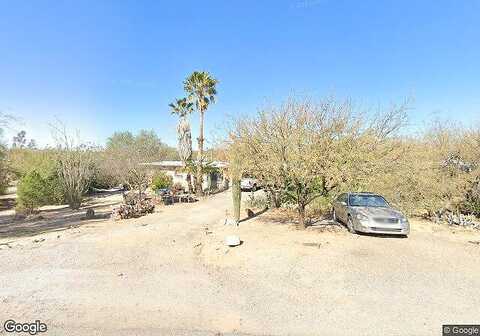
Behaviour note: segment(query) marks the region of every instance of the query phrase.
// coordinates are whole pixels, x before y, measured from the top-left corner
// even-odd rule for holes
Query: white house
[[[188,188],[187,173],[183,172],[184,165],[182,161],[159,161],[142,164],[149,168],[153,173],[157,170],[163,171],[173,179],[173,183],[179,183],[187,190]],[[207,174],[204,174],[202,186],[204,190],[215,190],[225,185],[228,181],[227,176],[224,176],[224,171],[228,165],[226,162],[214,161],[209,163],[209,165],[218,171]],[[194,185],[193,180],[194,176],[192,176],[192,185]]]

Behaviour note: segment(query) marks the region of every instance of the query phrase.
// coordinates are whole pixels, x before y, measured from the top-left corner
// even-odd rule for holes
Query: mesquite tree
[[[377,174],[394,166],[399,156],[396,147],[392,145],[390,139],[403,123],[405,106],[401,106],[385,113],[370,121],[355,113],[349,101],[338,103],[331,98],[317,103],[306,100],[297,101],[292,99],[280,106],[262,110],[255,116],[238,120],[231,136],[247,172],[261,181],[262,185],[281,194],[281,202],[292,203],[296,206],[298,217],[298,228],[305,228],[306,207],[317,197],[330,195],[343,188],[357,189],[367,185],[371,178],[368,173],[373,171]]]
[[[121,183],[126,185],[131,189],[135,189],[139,191],[139,195],[143,193],[147,186],[149,181],[149,173],[143,164],[162,159],[165,155],[167,148],[153,131],[141,130],[136,136],[130,132],[115,132],[112,136],[108,138],[104,154],[105,158],[103,162],[104,168]]]

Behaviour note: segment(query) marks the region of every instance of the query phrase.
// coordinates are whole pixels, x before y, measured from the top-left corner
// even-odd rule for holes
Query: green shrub
[[[263,193],[254,194],[253,192],[248,195],[248,198],[244,201],[244,205],[246,208],[261,209],[269,208],[270,206],[270,201],[267,194],[262,192]]]
[[[22,177],[17,187],[17,209],[21,211],[31,212],[35,209],[39,207],[48,203],[49,199],[48,192],[46,186],[46,181],[42,177],[36,170],[33,170]]]
[[[325,215],[331,213],[332,207],[332,203],[330,198],[328,197],[322,197],[324,196],[314,199],[307,207],[307,216],[312,217],[320,217]]]
[[[463,212],[470,214],[472,214],[478,217],[480,216],[480,181],[475,181],[467,192],[465,199],[462,203],[462,208]]]
[[[9,181],[9,177],[7,168],[5,167],[0,163],[0,195],[6,194],[5,193],[8,187]]]
[[[90,188],[104,189],[108,189],[116,187],[120,185],[121,184],[116,176],[110,175],[106,172],[96,168],[90,184]]]
[[[64,190],[62,186],[62,182],[55,167],[49,170],[51,171],[46,172],[46,176],[43,177],[45,184],[45,196],[47,200],[48,204],[53,204],[57,205],[66,203],[66,199]]]
[[[58,175],[58,166],[56,152],[53,150],[37,150],[17,148],[10,150],[8,156],[11,168],[13,172],[18,178],[22,179],[34,171],[41,177],[44,183],[44,204],[65,204],[65,199],[64,192],[62,188],[62,184]]]
[[[9,171],[6,160],[6,150],[4,146],[0,144],[0,195],[5,193],[6,190],[8,186],[9,180]]]
[[[152,182],[152,189],[155,191],[161,189],[166,189],[172,187],[173,183],[173,178],[165,173],[166,172],[159,172],[153,177]]]
[[[5,173],[4,172],[0,170],[0,195],[2,195],[6,193],[8,186],[8,182],[9,182],[7,177]]]

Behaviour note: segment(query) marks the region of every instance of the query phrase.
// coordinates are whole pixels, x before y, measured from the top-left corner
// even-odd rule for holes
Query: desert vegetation
[[[115,185],[122,184],[128,188],[137,190],[141,193],[148,187],[149,179],[148,173],[142,164],[167,158],[177,158],[175,150],[163,144],[158,136],[153,131],[141,130],[136,136],[130,132],[117,132],[107,139],[106,147],[102,154],[103,158],[100,164],[100,171],[110,176]]]
[[[85,196],[90,190],[111,188],[120,186],[126,189],[135,190],[139,196],[149,187],[160,188],[173,186],[164,176],[156,176],[152,186],[150,174],[144,164],[148,162],[180,158],[184,165],[183,170],[187,172],[189,191],[202,195],[203,174],[210,171],[209,163],[205,160],[204,141],[204,116],[210,104],[215,101],[217,80],[206,72],[193,72],[183,83],[186,96],[169,105],[171,112],[178,115],[179,119],[177,128],[178,140],[177,150],[163,143],[153,131],[141,130],[136,134],[126,131],[115,132],[108,138],[104,147],[83,142],[78,135],[70,131],[60,122],[51,125],[52,134],[56,145],[38,149],[35,139],[30,139],[25,131],[19,131],[13,138],[10,146],[4,141],[0,146],[0,192],[4,192],[11,181],[18,181],[18,198],[15,206],[18,212],[33,213],[38,207],[49,204],[67,204],[73,209],[79,209]],[[188,116],[196,110],[199,114],[200,120],[197,160],[193,161],[193,154],[191,132]],[[14,119],[5,114],[0,114],[0,131]]]
[[[329,98],[319,101],[304,99],[290,99],[281,105],[261,109],[256,116],[240,118],[236,121],[230,133],[230,151],[235,159],[230,162],[243,172],[258,178],[269,195],[270,207],[291,206],[296,210],[298,227],[306,228],[305,218],[308,208],[313,206],[322,207],[324,211],[329,211],[331,200],[343,191],[371,191],[383,194],[395,205],[408,213],[436,219],[447,213],[478,215],[479,152],[480,144],[479,130],[448,126],[444,123],[436,122],[419,134],[406,136],[405,130],[408,102],[392,106],[376,113],[360,113],[349,100],[344,101]]]
[[[136,135],[129,132],[116,132],[109,138],[105,147],[96,146],[83,142],[79,136],[67,130],[60,122],[51,126],[56,145],[52,147],[39,148],[27,145],[35,141],[26,142],[26,132],[20,132],[21,138],[17,136],[13,140],[14,146],[3,146],[0,157],[1,173],[4,178],[3,183],[4,189],[9,182],[17,180],[17,194],[16,209],[18,213],[32,213],[41,206],[45,205],[68,204],[70,208],[77,209],[81,206],[86,195],[93,190],[122,186],[127,189],[134,189],[142,192],[149,186],[150,180],[146,170],[142,167],[142,163],[156,160],[177,158],[176,150],[164,144],[153,131],[142,130]]]
[[[152,181],[152,190],[156,191],[161,189],[165,189],[169,188],[173,186],[173,181],[172,177],[168,175],[164,172],[158,172],[153,176]]]
[[[188,101],[187,98],[180,98],[182,99],[177,99],[175,103],[168,104],[171,109],[172,113],[179,116],[179,120],[176,131],[177,131],[177,148],[179,156],[182,162],[185,167],[191,167],[193,164],[192,157],[193,151],[192,146],[191,129],[188,117],[193,111],[193,103]],[[186,176],[189,192],[189,193],[193,193],[192,176],[192,170],[187,170],[187,178]]]
[[[206,72],[200,72],[194,71],[184,82],[184,89],[188,94],[188,99],[193,102],[200,117],[198,143],[198,154],[196,166],[196,170],[195,189],[197,196],[203,196],[203,191],[202,186],[204,170],[204,115],[210,104],[214,103],[217,93],[216,86],[218,81]]]
[[[209,150],[215,157],[230,161],[229,173],[232,184],[234,219],[239,222],[241,201],[240,180],[246,174],[258,179],[266,192],[267,198],[261,200],[249,199],[249,204],[264,204],[269,207],[287,207],[296,211],[298,228],[305,228],[310,214],[324,214],[330,211],[332,200],[340,193],[347,191],[370,191],[382,194],[394,205],[409,214],[439,220],[443,218],[453,222],[463,216],[480,216],[480,129],[435,120],[415,135],[407,128],[407,112],[410,107],[409,101],[374,111],[362,111],[350,100],[340,100],[329,97],[321,100],[292,98],[279,105],[262,108],[256,115],[237,118],[229,131],[226,144]],[[109,137],[104,147],[87,144],[60,124],[51,125],[56,146],[41,149],[23,130],[13,137],[11,146],[0,145],[0,191],[5,189],[9,181],[18,180],[17,211],[30,213],[45,204],[67,204],[73,209],[78,209],[89,191],[120,186],[135,191],[140,197],[148,187],[155,190],[173,187],[171,178],[162,173],[151,176],[143,164],[154,161],[180,158],[187,176],[189,192],[202,193],[201,186],[203,175],[213,169],[206,158],[203,131],[205,113],[211,103],[215,102],[217,80],[206,72],[193,72],[184,82],[185,98],[176,99],[169,105],[170,112],[178,116],[176,149],[168,146],[152,131],[142,130],[136,134],[126,131],[116,132]],[[196,111],[200,114],[198,153],[192,150],[192,133],[188,117]],[[0,126],[4,126],[11,120],[2,114]]]

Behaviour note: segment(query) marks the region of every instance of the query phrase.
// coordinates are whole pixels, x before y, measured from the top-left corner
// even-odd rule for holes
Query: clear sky
[[[409,96],[416,98],[410,119],[413,128],[436,115],[469,124],[480,120],[480,0],[418,0],[376,1],[311,0],[127,1],[105,0],[83,1],[0,0],[0,110],[21,118],[22,123],[13,126],[17,130],[24,129],[41,144],[51,143],[48,124],[58,117],[70,127],[78,129],[84,139],[103,144],[108,136],[116,130],[154,129],[166,143],[175,144],[175,126],[177,119],[169,113],[168,103],[184,95],[182,80],[194,70],[207,70],[219,79],[217,104],[206,113],[207,136],[217,127],[224,125],[225,116],[250,113],[266,103],[280,102],[294,92],[316,97],[334,94],[339,97],[350,97],[364,105],[390,104]],[[195,136],[198,117],[192,115]]]

